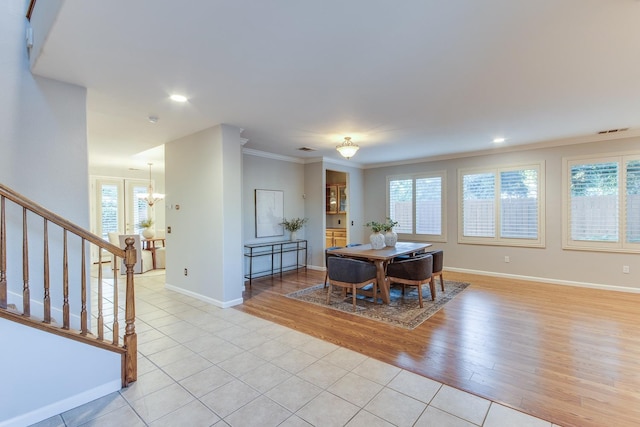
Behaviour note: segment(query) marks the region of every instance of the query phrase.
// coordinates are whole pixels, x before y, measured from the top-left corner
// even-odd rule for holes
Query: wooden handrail
[[[134,266],[137,256],[133,238],[129,237],[125,240],[125,249],[120,248],[36,203],[4,185],[0,183],[0,317],[12,320],[122,354],[123,358],[122,379],[123,388],[137,379],[137,336],[135,330]],[[22,248],[13,251],[22,251],[22,311],[20,312],[8,305],[7,243],[6,210],[7,200],[22,208],[22,228],[14,227],[16,233],[22,232]],[[56,325],[51,315],[51,291],[49,248],[49,224],[54,224],[63,230],[62,252],[63,274],[61,286],[63,301],[59,301],[62,315],[62,324]],[[44,219],[44,226],[42,230],[43,252],[44,258],[42,268],[44,276],[42,299],[34,299],[35,293],[31,292],[30,273],[32,267],[29,263],[29,236],[28,217],[31,213]],[[87,242],[98,247],[98,269],[97,292],[98,296],[97,335],[93,335],[89,329],[87,301],[87,295],[90,290],[87,284],[86,258]],[[80,238],[80,289],[69,289],[69,249],[68,237],[69,233]],[[123,260],[126,269],[125,320],[123,343],[120,345],[120,333],[118,319],[118,259]],[[104,250],[113,256],[113,295],[104,296],[102,286],[102,254]],[[105,340],[104,328],[103,301],[111,299],[113,311],[112,338],[110,342]],[[81,307],[74,308],[80,319],[80,330],[72,330],[70,321],[71,307],[71,295],[80,291]],[[42,303],[43,311],[41,319],[32,318],[32,300]]]
[[[27,12],[26,16],[28,20],[31,20],[31,18],[36,2],[36,0],[31,0],[27,10]]]
[[[0,183],[0,194],[13,202],[18,204],[34,213],[39,215],[51,222],[94,244],[102,247],[112,253],[122,258],[126,257],[125,256],[124,250],[106,241],[100,237],[80,227],[61,216],[32,201],[19,193]]]

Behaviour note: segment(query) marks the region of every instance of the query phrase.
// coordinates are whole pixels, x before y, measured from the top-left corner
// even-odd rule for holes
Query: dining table
[[[386,265],[398,256],[407,255],[412,255],[422,252],[432,244],[424,242],[397,242],[395,246],[386,246],[381,249],[373,249],[370,244],[365,244],[330,250],[331,254],[358,259],[368,260],[374,263],[376,267],[377,282],[377,286],[380,291],[382,301],[388,305],[390,301],[390,285],[386,280]]]

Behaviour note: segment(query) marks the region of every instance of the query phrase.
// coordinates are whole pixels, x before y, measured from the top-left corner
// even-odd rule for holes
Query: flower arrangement
[[[139,224],[140,228],[144,228],[145,229],[150,228],[153,224],[153,220],[150,218],[149,218],[142,220]]]
[[[385,223],[381,223],[374,221],[370,221],[365,224],[365,226],[370,227],[373,232],[376,233],[385,230]]]
[[[391,220],[388,216],[385,222],[381,222],[371,221],[365,224],[365,226],[370,227],[373,232],[379,232],[383,231],[383,232],[392,230],[392,228],[398,224],[398,223],[399,222]]]
[[[308,220],[308,218],[293,218],[289,220],[285,219],[284,217],[280,225],[283,225],[286,230],[291,232],[295,232],[301,229],[303,226]]]
[[[382,224],[382,231],[392,231],[393,227],[395,227],[398,223],[397,221],[393,221],[391,218],[387,217],[386,220],[386,222]]]

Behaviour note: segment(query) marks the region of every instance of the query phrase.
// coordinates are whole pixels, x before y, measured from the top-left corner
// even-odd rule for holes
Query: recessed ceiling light
[[[494,138],[493,141],[495,143],[501,143],[505,142],[506,139],[503,137],[497,137],[499,138]]]
[[[172,94],[170,97],[171,100],[182,103],[187,101],[187,97],[183,95],[177,94]]]
[[[148,117],[148,121],[153,124],[156,124],[158,122],[158,118],[159,117],[155,116],[152,115]]]

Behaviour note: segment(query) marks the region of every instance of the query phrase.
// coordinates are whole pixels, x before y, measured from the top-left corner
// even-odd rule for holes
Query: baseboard
[[[311,265],[307,265],[307,269],[319,271],[326,271],[326,268],[324,267],[315,266]]]
[[[229,301],[220,301],[216,299],[212,298],[178,287],[166,283],[165,288],[172,291],[200,300],[221,308],[227,308],[244,303],[242,298]]]
[[[464,273],[495,277],[515,279],[518,280],[539,282],[567,286],[587,288],[632,293],[640,293],[640,289],[621,286],[610,285],[593,283],[573,281],[555,279],[540,277],[528,276],[502,273],[476,270],[457,268],[452,268],[446,267],[445,271],[457,272]]]

